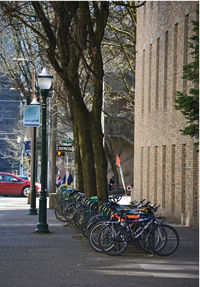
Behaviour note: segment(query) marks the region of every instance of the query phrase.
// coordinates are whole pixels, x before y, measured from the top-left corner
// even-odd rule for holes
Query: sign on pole
[[[40,105],[26,105],[28,106],[24,106],[24,119],[23,123],[25,127],[39,127],[40,125]]]
[[[73,144],[73,140],[69,139],[62,139],[61,142],[63,144]]]
[[[31,141],[25,141],[24,145],[25,143],[25,153],[31,153]]]
[[[72,152],[72,145],[67,145],[69,146],[63,145],[65,146],[58,146],[58,151],[67,152]]]

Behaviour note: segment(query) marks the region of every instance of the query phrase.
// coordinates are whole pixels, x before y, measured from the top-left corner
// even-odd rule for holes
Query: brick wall
[[[135,101],[135,141],[134,164],[134,191],[131,196],[134,198],[145,198],[154,202],[162,204],[160,210],[162,214],[184,224],[197,227],[198,221],[198,153],[196,153],[196,144],[193,139],[182,135],[179,130],[185,126],[185,120],[180,112],[175,110],[173,102],[175,91],[187,91],[191,84],[187,81],[182,79],[182,68],[184,64],[190,62],[191,58],[186,42],[191,35],[192,29],[191,19],[196,19],[196,9],[198,2],[166,1],[158,1],[154,2],[146,2],[145,6],[138,9],[137,32],[136,89]]]

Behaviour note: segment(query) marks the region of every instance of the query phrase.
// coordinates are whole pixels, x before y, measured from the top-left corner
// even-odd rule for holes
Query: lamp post
[[[46,102],[49,90],[51,86],[52,82],[52,75],[50,75],[45,67],[44,67],[42,71],[38,76],[38,84],[40,88],[42,97],[42,145],[41,166],[41,189],[39,203],[39,222],[37,225],[36,232],[39,233],[47,233],[49,232],[46,217],[47,219],[47,200],[46,196],[47,196],[46,186],[45,184],[47,175],[46,162]]]

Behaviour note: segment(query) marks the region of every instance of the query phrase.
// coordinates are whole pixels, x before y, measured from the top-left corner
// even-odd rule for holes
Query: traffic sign
[[[58,151],[68,152],[72,152],[72,145],[70,146],[58,146]]]
[[[64,144],[60,145],[60,146],[65,147],[71,147],[72,149],[72,143],[68,143]]]
[[[61,142],[63,144],[73,144],[73,140],[69,139],[62,139]]]

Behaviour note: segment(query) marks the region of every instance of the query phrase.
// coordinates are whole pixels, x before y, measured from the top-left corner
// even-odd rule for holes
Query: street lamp
[[[47,209],[47,202],[46,195],[47,195],[45,182],[46,182],[47,173],[46,164],[46,102],[49,90],[51,86],[52,82],[52,75],[49,74],[45,66],[42,71],[38,76],[38,84],[41,91],[42,101],[42,143],[41,168],[41,189],[39,203],[39,222],[37,225],[36,232],[41,233],[47,233],[49,232],[48,227],[48,225],[46,221]]]

